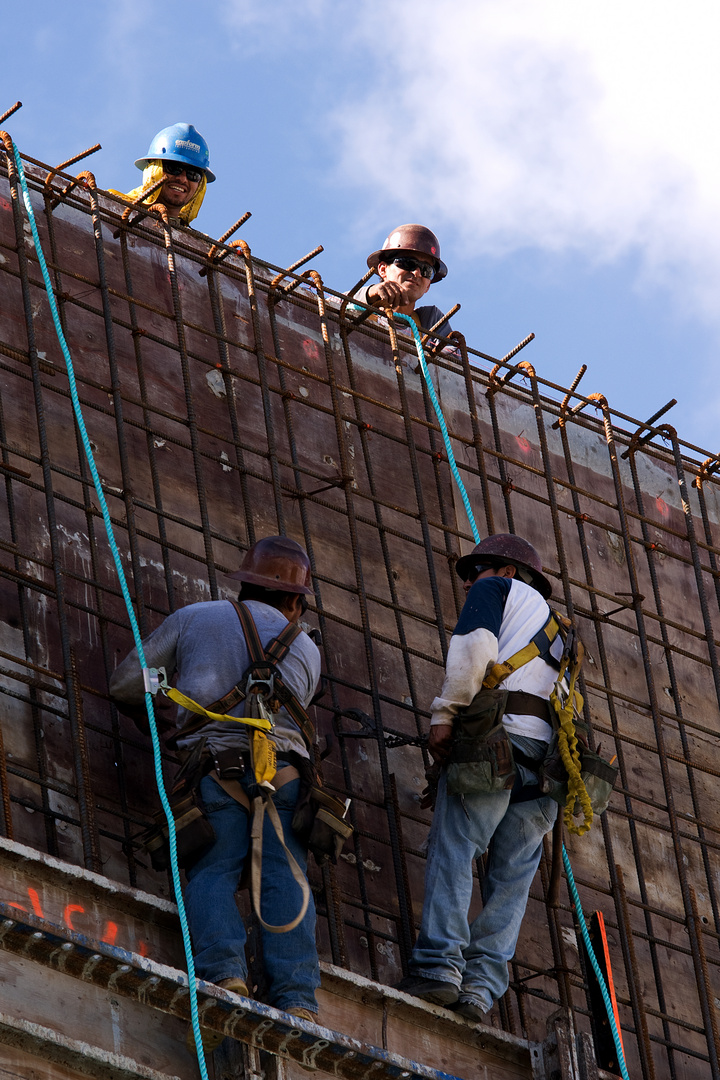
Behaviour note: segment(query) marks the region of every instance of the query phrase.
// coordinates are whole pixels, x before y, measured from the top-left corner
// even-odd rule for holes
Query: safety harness
[[[558,748],[568,779],[568,796],[564,811],[564,820],[569,832],[582,835],[590,829],[593,819],[593,809],[582,775],[582,765],[576,730],[576,719],[582,712],[583,699],[577,688],[577,679],[584,656],[584,648],[578,637],[570,620],[555,611],[551,610],[547,621],[526,646],[501,663],[493,665],[483,681],[483,689],[494,689],[511,674],[536,658],[541,658],[558,672],[555,684],[550,695],[551,717],[558,739]],[[560,660],[553,656],[551,649],[559,634],[563,638],[564,646]],[[583,822],[575,823],[573,812],[578,801],[583,814]],[[512,704],[508,704],[507,712],[513,711]]]
[[[304,708],[284,683],[278,666],[302,630],[297,624],[287,623],[283,630],[263,648],[253,617],[245,604],[232,602],[241,626],[251,662],[240,680],[221,698],[206,708],[169,685],[165,668],[149,669],[154,687],[177,704],[198,715],[198,719],[168,739],[167,745],[175,750],[178,741],[196,733],[213,721],[242,723],[251,728],[250,749],[251,781],[245,772],[241,783],[219,779],[221,787],[244,805],[243,792],[252,811],[250,890],[254,909],[262,926],[271,933],[285,933],[295,928],[304,918],[309,903],[310,891],[306,877],[285,842],[282,824],[271,796],[277,790],[273,784],[277,771],[277,750],[272,735],[274,728],[274,715],[283,706],[297,725],[311,753],[314,741],[314,728]],[[302,892],[300,912],[288,923],[276,926],[265,922],[261,914],[261,888],[263,823],[266,812],[286,856],[291,873]],[[228,716],[227,711],[246,701],[244,717]]]

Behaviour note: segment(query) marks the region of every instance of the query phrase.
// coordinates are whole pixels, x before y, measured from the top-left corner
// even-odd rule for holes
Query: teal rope
[[[429,372],[425,356],[420,332],[414,318],[395,311],[394,317],[405,321],[410,327],[414,337],[420,365],[439,424],[452,474],[460,491],[474,538],[476,543],[480,543],[480,535],[477,528],[467,493],[457,467],[444,417]],[[623,1080],[629,1080],[622,1047],[608,990],[592,946],[566,848],[563,842],[562,854],[572,898],[577,914],[583,940],[600,987],[614,1041]]]
[[[422,343],[420,332],[415,321],[412,317],[396,311],[393,316],[406,322],[410,327],[414,335],[418,357],[431,401],[436,414],[444,442],[450,468],[461,495],[473,536],[476,544],[480,543],[481,538],[475,522],[468,495],[460,475],[452,448],[446,423],[429,373]]]
[[[592,947],[581,904],[569,858],[564,844],[563,843],[562,855],[568,882],[576,911],[583,939],[587,952],[601,991],[614,1041],[622,1080],[629,1080],[626,1064],[609,992],[602,972]]]
[[[134,611],[119,551],[115,540],[110,516],[85,425],[78,394],[73,364],[61,324],[54,294],[39,236],[22,163],[17,147],[13,142],[13,153],[40,267],[57,335],[66,364],[73,408],[101,510],[122,593],[126,606],[141,666],[144,671],[147,666],[138,624]],[[146,692],[145,699],[153,748],[155,773],[158,790],[168,826],[173,886],[179,915],[187,964],[192,1023],[202,1080],[208,1080],[198,1016],[197,991],[193,956],[177,861],[177,848],[175,826],[162,775],[161,749],[155,719],[152,694]]]

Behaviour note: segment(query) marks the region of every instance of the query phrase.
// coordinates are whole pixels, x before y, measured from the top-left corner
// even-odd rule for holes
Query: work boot
[[[459,988],[454,984],[449,982],[427,978],[422,976],[411,975],[404,978],[397,984],[396,988],[408,994],[437,1005],[448,1007],[457,1001],[459,994]]]
[[[244,997],[249,997],[247,983],[241,977],[231,977],[220,981],[217,985],[229,991]]]
[[[461,1016],[476,1023],[489,1024],[490,1020],[490,1010],[486,1010],[477,998],[474,998],[467,995],[461,995],[458,1000],[454,1010],[456,1014]]]
[[[288,1014],[313,1023],[317,1023],[317,1016],[307,1009],[300,1007],[293,1007],[286,1010]]]
[[[201,1028],[203,1047],[205,1053],[210,1053],[217,1049],[226,1036],[221,1033],[209,1028]],[[232,992],[248,998],[248,986],[241,977],[231,977],[220,981],[217,985]],[[196,1054],[196,1046],[192,1024],[189,1024],[186,1035],[186,1048],[190,1054]]]

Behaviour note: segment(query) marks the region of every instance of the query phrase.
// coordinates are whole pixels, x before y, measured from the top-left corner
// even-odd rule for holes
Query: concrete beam
[[[0,1013],[0,1044],[17,1049],[31,1056],[73,1071],[84,1076],[95,1077],[103,1076],[103,1080],[179,1080],[176,1076],[149,1068],[125,1056],[110,1052],[85,1042],[68,1038],[47,1027]]]

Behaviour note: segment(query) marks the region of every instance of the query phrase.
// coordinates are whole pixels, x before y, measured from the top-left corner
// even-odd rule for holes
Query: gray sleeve
[[[315,644],[304,632],[296,640],[287,656],[279,664],[286,686],[292,690],[299,702],[306,708],[314,695],[320,679],[321,667],[321,660],[318,648]]]
[[[417,309],[420,319],[422,329],[427,332],[442,317],[444,313],[440,308],[430,305]],[[446,320],[438,328],[435,332],[438,336],[447,337],[451,331],[451,327],[450,322]]]
[[[308,686],[306,700],[303,702],[306,709],[316,692],[320,681],[321,669],[321,659],[319,651],[314,642],[310,641],[313,648],[310,652],[307,665],[308,669]]]
[[[181,626],[181,609],[164,620],[162,624],[143,641],[143,649],[148,667],[166,667],[168,679],[176,672],[176,649]],[[144,683],[137,649],[133,648],[126,658],[120,663],[110,678],[109,689],[111,696],[121,701],[131,704],[141,704],[144,699]]]

